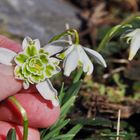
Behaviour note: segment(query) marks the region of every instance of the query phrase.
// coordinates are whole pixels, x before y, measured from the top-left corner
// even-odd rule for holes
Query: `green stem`
[[[66,36],[67,35],[72,35],[71,32],[65,31],[66,32],[62,32],[62,33],[55,36],[47,43],[50,43],[59,39],[62,37]]]
[[[75,44],[78,45],[79,43],[79,35],[77,31],[78,30],[73,29],[69,29],[69,31],[73,32],[75,36]]]
[[[97,49],[97,50],[99,53],[102,49],[103,51],[103,49],[106,45],[112,38],[118,31],[119,33],[120,28],[121,30],[122,25],[118,25],[114,26],[112,29],[111,27],[111,31],[110,29],[102,40]]]
[[[80,68],[76,74],[75,79],[74,77],[73,83],[75,83],[79,81],[83,73],[83,68],[81,66]]]
[[[50,43],[59,39],[62,37],[66,36],[67,35],[73,36],[74,34],[75,38],[75,44],[79,44],[79,36],[77,30],[73,29],[69,29],[64,32],[62,32],[62,33],[57,35],[52,38],[49,42]]]
[[[21,114],[23,121],[23,126],[24,124],[23,129],[23,140],[27,140],[28,136],[28,119],[27,114],[25,110],[14,96],[12,96],[7,99],[14,104],[15,104],[15,105]]]
[[[125,28],[125,24],[127,28],[128,27],[128,23],[129,23],[134,20],[136,19],[140,19],[138,17],[139,14],[140,16],[140,13],[138,13],[136,14],[131,16],[127,18],[122,22],[120,23],[122,24],[117,25],[110,29],[102,40],[97,49],[98,53],[99,52],[104,49],[104,48],[108,42],[112,39],[114,35],[118,33],[124,26]]]

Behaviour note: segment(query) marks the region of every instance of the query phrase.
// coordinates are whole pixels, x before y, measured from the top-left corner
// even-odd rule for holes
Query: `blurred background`
[[[75,105],[68,117],[73,119],[72,125],[80,122],[84,122],[86,117],[86,122],[84,127],[74,139],[89,140],[115,140],[113,136],[116,131],[117,118],[119,109],[121,109],[121,130],[123,137],[119,140],[140,140],[140,68],[140,53],[138,53],[134,60],[130,62],[128,60],[129,45],[125,44],[120,38],[121,33],[119,33],[111,40],[101,52],[103,56],[106,60],[108,65],[108,68],[104,70],[99,66],[95,64],[95,69],[93,75],[84,78],[84,81]],[[30,36],[33,38],[39,38],[42,44],[47,43],[49,39],[55,35],[64,31],[65,29],[65,24],[68,23],[71,28],[76,28],[79,32],[81,44],[96,50],[99,44],[105,35],[112,27],[125,21],[132,17],[140,15],[140,0],[0,0],[0,34],[7,36],[20,42],[25,36]],[[69,85],[71,79],[63,79],[59,77],[55,79],[55,83],[59,90],[59,88],[62,81]],[[132,23],[134,29],[140,27],[140,20],[133,20]],[[91,119],[96,118],[96,121],[91,121]],[[65,127],[64,132],[69,128]]]

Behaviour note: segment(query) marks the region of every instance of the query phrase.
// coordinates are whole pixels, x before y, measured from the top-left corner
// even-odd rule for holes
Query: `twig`
[[[114,69],[109,73],[103,75],[103,78],[106,79],[110,77],[112,75],[116,73],[118,73],[125,70],[127,68],[123,67],[119,67],[119,68]]]
[[[117,136],[116,140],[119,140],[120,127],[120,120],[121,114],[121,110],[119,108],[118,112],[118,116],[117,127]]]
[[[113,60],[109,60],[109,62],[117,63],[124,64],[128,64],[130,62],[126,59],[111,59]]]

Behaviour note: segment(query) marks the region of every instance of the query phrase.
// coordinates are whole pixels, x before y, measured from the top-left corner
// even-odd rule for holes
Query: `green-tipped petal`
[[[43,74],[41,75],[32,75],[30,76],[30,80],[34,83],[40,83],[40,82],[45,80],[45,75]]]
[[[21,65],[23,65],[26,61],[28,58],[28,56],[22,53],[21,53],[17,55],[14,60],[15,60],[16,64]]]
[[[37,49],[34,45],[30,45],[29,47],[26,47],[24,53],[25,51],[25,55],[30,56],[34,56],[39,54],[37,53],[39,53]]]
[[[25,78],[28,78],[30,76],[30,72],[27,70],[28,64],[26,63],[25,62],[22,66],[22,71],[21,71]]]
[[[78,64],[78,51],[76,47],[74,48],[73,49],[67,56],[64,61],[63,66],[64,70],[64,74],[65,76],[69,76],[71,73],[71,72],[75,70]]]
[[[47,64],[49,60],[48,59],[47,55],[45,54],[40,54],[40,58],[42,62],[42,63]]]
[[[87,75],[91,75],[93,71],[94,68],[92,63],[88,56],[87,55],[84,50],[80,45],[78,48],[79,57],[80,65],[82,64],[83,70],[86,74],[87,72]]]
[[[24,80],[24,74],[22,72],[22,67],[20,66],[16,66],[14,70],[14,74],[16,79],[23,80]]]

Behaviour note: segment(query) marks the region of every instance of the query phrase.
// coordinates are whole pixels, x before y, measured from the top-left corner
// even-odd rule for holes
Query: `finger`
[[[18,43],[4,36],[0,35],[0,47],[7,48],[16,52],[16,53],[20,51],[21,51],[21,45]]]
[[[6,140],[6,138],[8,131],[12,128],[14,128],[16,132],[16,136],[17,140],[21,140],[23,136],[23,127],[21,126],[6,122],[2,121],[0,121],[0,140]],[[40,140],[40,135],[38,130],[31,128],[29,128],[28,135],[28,140]]]
[[[14,69],[12,66],[8,66],[0,64],[0,101],[1,101],[9,96],[16,94],[17,92],[21,90],[22,86],[22,82],[21,81],[17,81],[14,77],[13,73]]]
[[[8,66],[6,65],[0,64],[0,84],[1,82],[0,87],[0,101],[1,101],[7,97],[11,95],[13,95],[19,91],[22,87],[22,82],[18,80],[16,80],[13,73],[14,73],[14,68],[12,66]],[[12,40],[7,38],[7,37],[0,35],[0,47],[7,48],[16,52],[19,52],[21,49],[21,45]]]
[[[29,121],[29,126],[35,128],[46,128],[54,124],[58,118],[60,114],[60,106],[55,107],[53,106],[52,105],[50,101],[48,101],[43,98],[38,94],[20,93],[13,96],[20,102],[20,103],[24,108],[26,110]],[[8,102],[8,100],[6,100],[0,103],[0,120],[17,123],[18,124],[22,124],[21,117],[21,116],[19,113],[19,112],[14,105]]]

